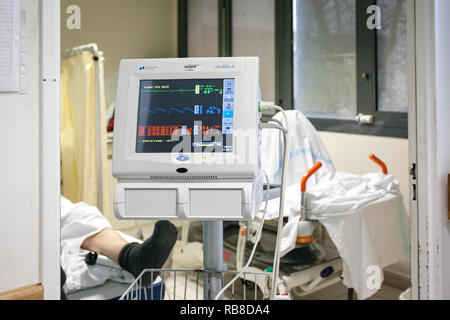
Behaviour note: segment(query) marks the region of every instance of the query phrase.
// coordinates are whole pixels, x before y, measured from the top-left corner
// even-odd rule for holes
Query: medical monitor
[[[235,179],[256,177],[260,172],[258,137],[259,114],[258,110],[259,94],[258,78],[259,64],[257,57],[199,58],[122,60],[120,65],[117,92],[113,152],[113,175],[119,180],[146,180],[175,179],[185,177],[212,177],[220,179]]]

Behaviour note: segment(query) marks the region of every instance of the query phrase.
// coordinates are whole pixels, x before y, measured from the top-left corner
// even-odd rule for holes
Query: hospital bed
[[[294,249],[280,259],[280,283],[284,294],[294,293],[296,297],[301,297],[335,284],[341,281],[342,261],[337,250],[325,236],[323,229],[319,228],[316,233],[319,239],[311,243],[297,243]],[[241,270],[249,257],[255,240],[250,234],[259,227],[259,223],[252,222],[246,223],[229,222],[224,224],[224,261],[230,270]],[[264,226],[262,238],[258,245],[250,267],[246,270],[258,273],[272,270],[277,232],[277,225],[275,220],[266,220]],[[187,248],[190,244],[201,243],[203,238],[203,230],[202,225],[194,222],[183,224],[182,242]],[[272,199],[279,197],[279,186],[277,192],[273,193]],[[247,276],[245,282],[253,282],[253,278]],[[259,288],[262,293],[265,284],[261,284]],[[197,267],[201,266],[203,261],[199,260]],[[240,280],[244,282],[244,275]]]
[[[315,243],[311,245],[306,245],[298,244],[296,248],[288,254],[281,258],[280,267],[280,277],[286,277],[285,286],[285,291],[294,293],[297,298],[325,288],[341,281],[342,263],[337,250],[328,242],[323,247],[319,246]],[[230,270],[241,270],[243,266],[243,262],[248,260],[253,244],[242,231],[247,229],[242,227],[237,223],[232,223],[224,225],[224,261]],[[275,248],[274,247],[276,240],[276,225],[275,221],[266,221],[263,237],[257,248],[255,256],[248,270],[255,272],[263,272],[267,270],[271,270]],[[190,227],[190,234],[186,246],[190,244],[201,243],[202,239],[202,226],[193,222]],[[253,282],[251,277],[247,277],[246,282]],[[202,261],[198,260],[197,267],[201,267]],[[259,289],[263,292],[263,287]]]
[[[366,299],[378,290],[383,280],[383,268],[389,265],[409,258],[408,219],[398,187],[398,183],[388,172],[387,166],[373,154],[368,157],[381,168],[381,172],[367,174],[362,176],[336,172],[326,150],[315,129],[299,111],[287,111],[289,126],[295,136],[291,141],[288,168],[288,172],[295,180],[290,181],[286,198],[285,213],[286,224],[283,230],[283,237],[290,238],[290,245],[281,249],[288,253],[285,258],[299,247],[298,241],[304,245],[312,243],[308,237],[315,228],[321,245],[325,245],[323,235],[326,228],[335,249],[328,250],[321,262],[306,266],[302,270],[290,271],[283,270],[282,259],[280,265],[280,282],[287,292],[293,290],[298,295],[305,295],[326,287],[343,279],[350,291],[355,290],[361,299]],[[278,159],[279,155],[274,155],[262,168],[276,181]],[[262,145],[273,149],[273,144],[279,144],[280,137],[273,133]],[[244,227],[242,223],[238,234],[242,240],[237,250],[242,257],[245,240]],[[279,113],[275,118],[280,121],[286,120]],[[288,235],[290,223],[295,230]],[[276,216],[278,207],[276,202],[273,211]],[[241,267],[243,259],[239,258],[237,266]],[[376,285],[370,282],[378,276]]]
[[[67,294],[67,299],[70,300],[111,300],[119,297],[126,291],[130,284],[119,283],[109,280],[102,285],[94,287],[76,291],[72,293]]]
[[[79,269],[79,280],[67,279],[64,288],[68,300],[118,300],[130,286],[134,278],[120,267],[117,263],[105,256],[93,253],[80,249],[78,253],[71,253],[72,263],[69,273]],[[133,294],[148,298],[147,300],[153,299],[157,300],[164,298],[165,290],[161,277],[157,275],[153,284],[147,286],[143,286],[138,290],[133,290]],[[119,234],[129,242],[141,242],[140,240],[123,233]],[[165,267],[171,264],[171,257],[167,260]],[[85,259],[76,259],[77,256]]]
[[[130,288],[130,284],[119,283],[111,280],[107,280],[104,284],[97,286],[80,290],[67,294],[67,300],[119,300],[122,295]],[[160,300],[164,299],[165,293],[165,288],[160,278],[158,277],[153,285],[141,288],[140,290],[134,290],[132,294],[135,296],[144,297],[140,300]]]
[[[343,244],[336,246],[331,239],[325,237],[326,233],[324,226],[319,223],[317,219],[307,219],[305,207],[299,223],[305,223],[310,230],[318,229],[314,232],[318,239],[313,241],[303,238],[301,234],[297,234],[296,244],[280,261],[280,282],[283,290],[294,293],[297,297],[307,295],[342,281],[343,263],[340,252],[352,263],[351,267],[346,267],[356,274],[366,274],[367,263],[361,262],[361,267],[355,271],[355,261]],[[390,255],[386,253],[386,259],[382,263],[381,268],[399,261],[404,257],[408,257],[408,242],[405,228],[407,224],[407,217],[401,212],[401,195],[381,199],[372,203],[358,214],[368,220],[370,224],[360,224],[366,233],[371,233],[372,239],[366,240],[365,247],[354,247],[355,251],[373,246],[373,243],[378,243],[378,248],[389,245],[384,231],[374,235],[374,230],[380,231],[380,226],[394,235],[392,246],[396,247],[399,243],[404,245],[403,250]],[[251,236],[258,228],[261,221],[255,220],[250,222],[230,222],[224,224],[224,258],[229,267],[238,270],[242,269],[244,263],[248,258],[255,239]],[[303,115],[300,119],[294,116],[298,121],[290,124],[298,129],[297,135],[308,138],[297,145],[292,146],[291,150],[304,150],[304,144],[308,145],[310,151],[302,152],[290,152],[294,159],[300,155],[305,158],[310,157],[296,162],[307,163],[319,159],[328,164],[328,172],[333,167],[326,151],[317,137],[309,138],[317,134],[316,130],[304,125]],[[274,254],[277,230],[273,219],[265,222],[262,240],[259,244],[249,270],[260,272],[270,269]],[[183,243],[196,242],[202,242],[202,230],[201,225],[192,225],[188,222],[183,225]],[[316,165],[313,170],[309,172],[303,180],[298,179],[298,184],[292,183],[293,186],[297,185],[299,190],[303,184],[302,196],[293,195],[286,201],[297,202],[298,207],[305,206],[306,181],[312,177],[321,166]],[[383,175],[388,175],[387,166],[379,159],[372,154],[368,157],[380,167]],[[357,288],[363,297],[373,294],[377,290],[364,290]],[[322,173],[321,178],[315,180],[310,187],[314,189],[321,179],[327,179],[327,173]],[[363,241],[364,236],[357,239],[362,230],[346,230],[355,233],[355,241]],[[297,166],[294,170],[301,172],[302,168]],[[191,236],[187,239],[187,232],[190,228]],[[362,253],[359,259],[368,259]],[[304,172],[308,173],[308,168],[304,165]],[[406,220],[395,223],[398,218]],[[298,116],[299,111],[290,111]],[[276,167],[271,173],[275,176]],[[272,199],[280,196],[275,193]],[[349,292],[354,291],[350,284]],[[286,224],[289,218],[284,217]],[[305,134],[302,130],[309,130]],[[397,232],[399,237],[394,237]]]

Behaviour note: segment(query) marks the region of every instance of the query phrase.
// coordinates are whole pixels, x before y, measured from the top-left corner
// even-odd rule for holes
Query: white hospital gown
[[[107,257],[99,255],[97,259],[97,263],[93,265],[87,265],[84,260],[86,255],[89,251],[80,248],[85,239],[107,228],[111,228],[110,224],[97,208],[82,202],[74,204],[68,199],[61,197],[61,265],[66,274],[66,282],[64,288],[67,294],[79,290],[100,285],[109,279],[117,282],[130,283],[134,280],[133,276],[124,270],[116,263]],[[128,242],[140,242],[140,241],[119,232]]]

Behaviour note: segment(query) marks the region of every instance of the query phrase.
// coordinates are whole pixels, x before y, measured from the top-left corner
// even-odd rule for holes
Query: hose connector
[[[276,106],[274,102],[259,101],[259,110],[261,113],[263,118],[270,119],[278,112],[280,107]]]

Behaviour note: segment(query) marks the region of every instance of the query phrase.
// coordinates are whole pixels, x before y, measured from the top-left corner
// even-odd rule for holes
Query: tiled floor
[[[187,280],[184,272],[178,272],[176,276],[176,281],[173,272],[169,277],[165,279],[165,300],[189,300],[203,300],[203,282],[201,278],[197,280],[196,273],[193,272],[188,275]],[[249,282],[245,295],[243,288],[243,281],[238,280],[233,287],[225,293],[224,300],[255,300],[255,293],[258,299],[262,299],[263,295],[262,291],[256,290],[254,284]],[[231,279],[231,275],[227,278]]]
[[[173,275],[166,279],[166,291],[165,300],[173,300],[175,295],[175,300],[203,300],[203,287],[201,278],[197,286],[195,274],[191,274],[186,281],[186,278],[184,274],[178,273],[175,282]],[[341,283],[339,283],[304,297],[297,297],[294,295],[290,296],[295,300],[347,300],[347,288]],[[367,300],[398,300],[401,290],[387,285],[383,285],[376,295],[372,296]],[[243,299],[242,282],[236,282],[236,285],[234,293],[234,299]],[[247,298],[254,299],[254,287],[251,283],[250,289],[247,289]],[[232,299],[230,291],[226,296],[226,299]],[[258,291],[259,299],[262,293]]]
[[[165,282],[166,284],[166,292],[165,299],[171,300],[175,298],[176,300],[191,299],[203,299],[203,288],[202,279],[197,279],[196,273],[189,273],[186,280],[186,274],[182,272],[177,272],[175,281],[173,274],[167,274]],[[342,283],[338,283],[329,287],[313,293],[307,296],[299,297],[292,295],[291,298],[301,300],[347,300],[347,288]],[[197,254],[190,252],[183,256],[180,250],[181,246],[178,242],[174,252],[172,261],[172,269],[190,270],[200,268],[202,264],[201,260],[201,254]],[[402,290],[384,284],[377,294],[367,300],[398,300]],[[236,281],[234,292],[234,299],[241,299],[243,294],[242,285],[243,281]],[[254,299],[254,287],[252,282],[247,290],[247,298]],[[230,291],[226,299],[232,298]],[[193,247],[197,253],[199,248]],[[262,295],[262,292],[257,292],[257,294]]]
[[[311,294],[305,297],[299,298],[297,299],[304,300],[347,300],[347,288],[341,282]],[[402,290],[395,288],[385,284],[381,288],[376,294],[367,300],[398,300]],[[295,299],[297,297],[292,297]]]

